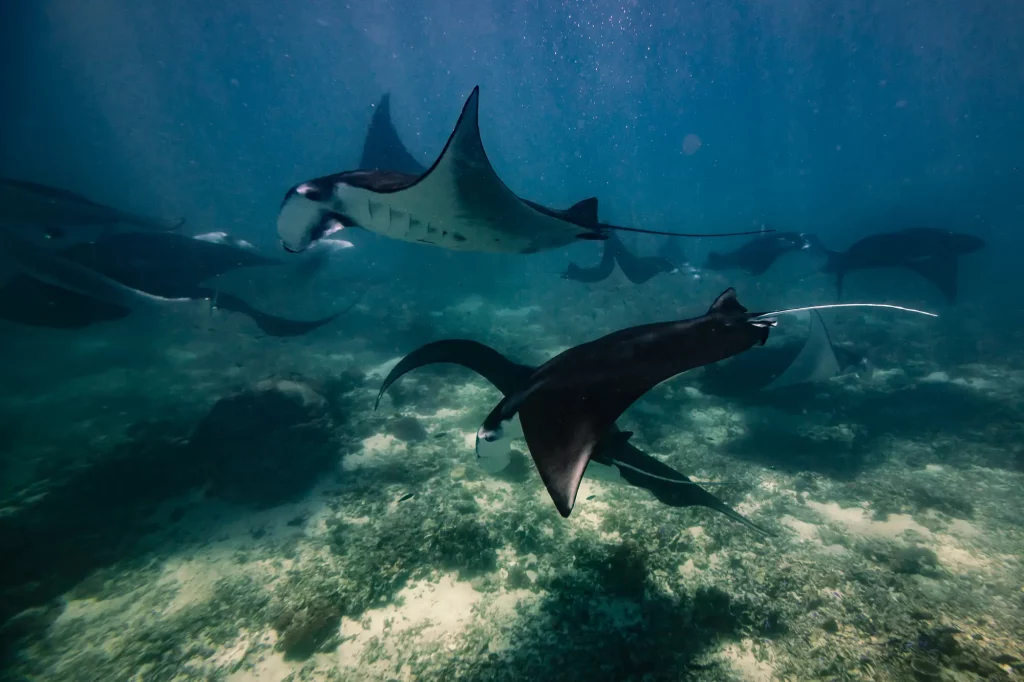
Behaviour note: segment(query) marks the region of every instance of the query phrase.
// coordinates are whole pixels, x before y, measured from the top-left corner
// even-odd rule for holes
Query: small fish
[[[400,503],[408,500],[414,497],[416,493],[407,493],[397,500],[398,503]]]
[[[434,435],[434,438],[437,439],[444,437],[448,435],[447,431],[443,432],[441,432]]]

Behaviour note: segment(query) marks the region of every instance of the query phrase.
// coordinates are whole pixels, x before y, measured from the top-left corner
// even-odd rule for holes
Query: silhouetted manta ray
[[[788,343],[774,347],[770,344],[739,355],[722,362],[706,366],[700,385],[701,391],[706,394],[720,396],[733,396],[777,389],[795,385],[823,381],[838,375],[844,369],[863,362],[863,358],[853,353],[834,347],[829,334],[818,311],[811,311],[807,336],[802,342]]]
[[[610,430],[597,445],[587,471],[597,466],[611,467],[627,483],[648,490],[662,503],[675,507],[702,506],[719,512],[763,534],[768,534],[765,530],[738,513],[711,493],[693,482],[687,477],[635,447],[628,441],[632,433],[621,431],[613,424]],[[394,382],[412,370],[432,364],[445,363],[457,364],[481,375],[507,396],[527,385],[536,368],[515,363],[497,351],[483,344],[468,340],[445,340],[427,344],[408,354],[391,370],[380,388],[375,405],[376,410],[383,395]],[[509,463],[509,450],[504,450],[497,456],[505,458],[487,470],[495,474]]]
[[[616,256],[618,240],[611,237],[602,244],[602,257],[597,265],[590,267],[582,267],[572,262],[568,264],[566,272],[561,275],[563,279],[585,283],[595,283],[607,279],[614,271],[616,263]]]
[[[824,250],[815,236],[806,233],[786,232],[778,232],[759,236],[731,251],[722,253],[712,251],[708,254],[705,268],[720,271],[724,270],[739,269],[756,276],[765,273],[777,259],[788,253],[811,249],[819,251]]]
[[[400,142],[390,125],[389,102],[383,102],[368,131],[385,141],[380,150],[370,147],[370,152],[385,151],[395,155],[372,159],[373,163],[392,163],[405,167],[406,171],[376,165],[317,178],[294,186],[284,195],[276,227],[284,249],[295,253],[303,250],[315,241],[346,227],[361,227],[387,237],[461,251],[526,254],[564,246],[580,240],[603,240],[614,230],[683,236],[720,236],[670,233],[599,223],[597,198],[587,198],[564,210],[553,209],[519,197],[503,183],[492,166],[483,147],[479,127],[479,86],[471,93],[442,152],[427,171],[420,173],[410,153],[399,154]],[[369,162],[365,145],[363,163]]]
[[[632,284],[643,284],[658,274],[676,271],[677,265],[667,258],[662,256],[638,257],[631,252],[613,233],[602,245],[602,259],[596,267],[584,268],[570,262],[566,272],[561,276],[565,279],[587,283],[594,283],[609,278],[616,264]]]
[[[957,295],[958,277],[958,257],[978,251],[986,245],[981,238],[966,234],[932,228],[909,228],[895,232],[872,235],[859,240],[844,252],[827,251],[828,259],[822,271],[836,274],[837,296],[841,298],[844,277],[849,271],[872,268],[903,267],[916,272],[937,286],[949,302],[954,301]]]
[[[360,169],[386,169],[407,175],[420,176],[426,173],[428,168],[415,159],[402,142],[393,124],[390,109],[390,95],[385,93],[375,109],[368,128],[360,163]]]
[[[0,178],[0,225],[28,227],[43,232],[47,237],[58,238],[64,236],[66,228],[80,226],[101,226],[124,225],[148,231],[172,231],[181,227],[185,220],[166,221],[126,212],[100,204],[74,192],[38,183],[4,178]]]
[[[282,264],[279,260],[269,258],[250,250],[175,234],[148,232],[110,234],[91,243],[81,243],[51,252],[54,256],[126,288],[164,299],[215,299],[218,308],[242,313],[250,317],[262,331],[272,336],[292,336],[305,334],[330,322],[344,311],[314,321],[295,321],[261,312],[237,296],[214,290],[204,285],[207,280],[236,268]],[[99,322],[120,319],[130,314],[131,307],[50,282],[42,281],[30,273],[20,273],[0,287],[0,318],[32,326],[73,329]]]

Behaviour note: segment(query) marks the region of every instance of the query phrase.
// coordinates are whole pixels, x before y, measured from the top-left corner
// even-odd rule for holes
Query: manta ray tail
[[[703,238],[710,238],[753,235],[758,235],[770,232],[774,232],[776,230],[762,230],[721,233],[685,233],[661,231],[639,228],[621,226],[605,223],[599,223],[598,228],[603,230],[618,231],[667,236],[674,237]]]

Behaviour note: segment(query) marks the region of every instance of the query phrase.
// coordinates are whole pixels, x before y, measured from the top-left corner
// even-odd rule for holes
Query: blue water
[[[980,236],[987,248],[960,260],[960,293],[954,304],[913,274],[877,271],[848,278],[846,298],[896,303],[938,311],[938,321],[848,312],[826,317],[833,343],[872,358],[873,379],[814,389],[792,398],[698,402],[700,382],[659,388],[628,424],[651,453],[702,479],[727,478],[724,497],[779,532],[779,539],[758,541],[711,513],[671,512],[648,496],[595,489],[592,516],[558,519],[527,459],[522,481],[491,485],[474,467],[470,435],[497,395],[464,373],[431,374],[372,413],[381,366],[437,338],[469,338],[492,344],[518,361],[539,364],[558,351],[630,325],[698,315],[729,285],[751,309],[833,302],[833,280],[799,265],[755,277],[734,273],[585,286],[561,281],[567,262],[596,264],[599,248],[590,242],[529,256],[456,253],[362,233],[321,279],[261,290],[266,307],[307,319],[359,302],[351,314],[305,338],[277,340],[226,313],[164,319],[142,328],[106,323],[73,333],[1,323],[0,453],[7,546],[50,546],[4,587],[23,611],[2,632],[10,679],[258,679],[499,679],[575,679],[574,670],[601,679],[1016,679],[1024,653],[1020,427],[1024,329],[1019,267],[1024,217],[1024,4],[992,0],[643,2],[452,1],[448,2],[154,2],[45,0],[0,8],[0,175],[71,189],[106,204],[152,216],[184,217],[189,234],[222,230],[282,257],[274,222],[285,191],[301,181],[355,167],[374,105],[388,92],[397,133],[424,165],[440,152],[472,87],[479,86],[482,141],[499,175],[518,195],[559,208],[596,195],[603,221],[664,231],[713,232],[770,229],[815,233],[831,249],[844,249],[866,235],[924,225]],[[219,399],[267,381],[294,381],[319,396],[338,449],[299,498],[248,508],[242,464],[211,485],[213,510],[184,503],[200,486],[89,469],[109,459],[163,468],[177,460],[149,441],[185,439]],[[349,661],[352,626],[423,581],[446,582],[445,600],[535,595],[543,615],[518,621],[501,609],[493,631],[445,622],[406,651],[373,628],[386,653]],[[147,604],[149,621],[124,606],[171,574],[207,576],[183,603],[212,622],[246,623],[243,634],[193,629],[164,602]],[[238,554],[250,591],[208,578],[204,553]],[[175,635],[116,645],[87,667],[74,664],[119,629],[164,628]],[[266,595],[287,584],[313,622],[288,628],[295,614]],[[684,240],[691,264],[743,240]],[[418,553],[422,562],[381,587],[372,565],[396,566]],[[363,460],[378,449],[400,462],[382,473]],[[629,248],[653,254],[661,238],[628,235]],[[66,526],[82,507],[96,512],[95,525]],[[877,509],[872,526],[836,509]],[[313,546],[333,547],[335,563],[315,563]],[[137,486],[122,507],[103,505],[126,487]],[[292,657],[288,636],[317,650]],[[252,608],[228,614],[219,604],[244,602]],[[345,594],[341,602],[315,601],[322,593]],[[601,667],[602,640],[614,662]]]

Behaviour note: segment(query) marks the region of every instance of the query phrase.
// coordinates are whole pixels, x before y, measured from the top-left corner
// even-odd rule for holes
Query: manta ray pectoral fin
[[[787,368],[770,383],[761,390],[770,390],[802,383],[809,383],[826,380],[838,375],[840,368],[826,327],[817,310],[810,310],[808,336],[802,348]]]
[[[957,294],[958,264],[956,255],[950,254],[943,254],[926,259],[909,263],[907,267],[916,272],[936,285],[949,302],[953,302]]]
[[[590,197],[576,203],[565,211],[565,215],[566,219],[581,226],[591,228],[596,227],[598,222],[598,199],[595,197]]]
[[[360,165],[360,169],[367,170],[373,169],[393,171],[409,175],[420,176],[428,170],[413,157],[401,140],[393,124],[390,108],[390,94],[384,93],[374,111],[365,139]]]
[[[411,352],[395,365],[382,383],[375,405],[376,411],[382,397],[391,385],[407,373],[424,366],[443,363],[459,365],[479,374],[496,387],[504,395],[508,395],[520,389],[528,380],[535,368],[515,363],[497,351],[481,343],[469,340],[457,339],[449,339],[429,343]]]
[[[560,514],[568,518],[573,508],[580,483],[590,461],[600,449],[616,444],[625,445],[632,433],[612,431],[615,421],[622,412],[648,390],[649,386],[631,383],[615,393],[607,394],[607,386],[595,386],[588,388],[537,389],[523,401],[518,410],[524,436],[539,473]]]
[[[708,311],[708,314],[717,313],[740,314],[749,312],[738,300],[737,295],[734,289],[730,287],[723,292],[714,302]]]
[[[600,426],[590,419],[584,418],[563,401],[567,398],[559,393],[551,394],[536,394],[522,406],[519,413],[525,438],[538,471],[561,517],[568,517],[573,509],[579,487],[596,445],[603,435]],[[558,408],[560,404],[568,409],[563,410]]]

